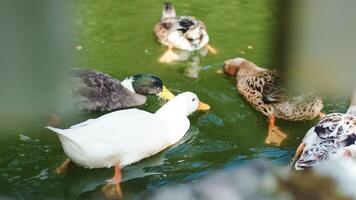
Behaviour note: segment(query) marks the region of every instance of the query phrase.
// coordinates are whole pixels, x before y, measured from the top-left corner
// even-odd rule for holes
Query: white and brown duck
[[[216,53],[216,50],[208,44],[209,42],[209,38],[206,27],[203,22],[199,20],[192,16],[177,16],[174,8],[172,3],[165,3],[163,9],[161,19],[154,27],[154,32],[157,38],[158,42],[168,47],[168,49],[163,56],[162,55],[159,61],[162,62],[169,62],[174,61],[176,56],[172,50],[174,48],[190,51],[195,51],[204,48],[206,48],[213,53]]]
[[[331,113],[322,118],[319,123],[318,123],[307,132],[302,142],[297,149],[294,157],[292,161],[292,166],[297,170],[308,168],[318,165],[323,162],[334,159],[336,160],[343,159],[346,157],[356,157],[356,91],[354,91],[350,106],[346,112],[347,113]]]

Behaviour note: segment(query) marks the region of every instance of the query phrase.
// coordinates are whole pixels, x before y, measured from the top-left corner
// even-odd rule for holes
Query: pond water
[[[277,120],[278,126],[290,136],[280,147],[263,144],[267,131],[267,118],[247,104],[236,91],[234,78],[217,73],[226,59],[240,56],[247,58],[261,66],[276,67],[279,58],[274,53],[277,47],[276,31],[280,22],[277,0],[229,0],[207,1],[202,0],[186,1],[173,1],[178,15],[193,15],[205,22],[210,36],[210,44],[219,51],[216,55],[197,52],[186,56],[186,60],[165,64],[157,62],[166,49],[156,42],[152,30],[155,23],[159,20],[163,1],[153,0],[118,1],[114,0],[99,1],[89,0],[76,0],[73,5],[68,5],[68,9],[73,9],[75,13],[76,43],[78,50],[79,59],[75,67],[92,68],[109,74],[119,79],[138,73],[150,73],[158,75],[174,93],[189,91],[195,92],[200,99],[211,106],[211,111],[196,113],[190,116],[191,126],[188,132],[181,142],[157,155],[123,169],[122,191],[127,199],[135,198],[143,193],[165,185],[188,182],[209,174],[215,170],[228,168],[244,164],[255,158],[264,158],[278,165],[286,165],[294,154],[294,150],[306,132],[316,121],[300,122],[289,122]],[[66,158],[57,137],[43,128],[41,124],[25,123],[3,130],[2,139],[3,144],[0,148],[0,197],[19,199],[92,199],[103,198],[101,189],[106,179],[112,176],[113,169],[102,169],[88,170],[73,165],[63,174],[57,175],[53,171]],[[104,114],[96,113],[87,114],[80,113],[66,117],[60,126],[64,128],[72,124]],[[336,111],[345,112],[347,103],[346,99],[326,100],[324,112]],[[146,105],[139,108],[149,111],[155,111],[164,103],[151,96]]]

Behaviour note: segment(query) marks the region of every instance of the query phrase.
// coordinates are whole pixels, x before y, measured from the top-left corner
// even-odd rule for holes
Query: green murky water
[[[206,1],[202,0],[186,1],[173,1],[179,15],[193,15],[205,22],[210,36],[210,44],[219,50],[217,55],[195,53],[187,56],[186,60],[167,64],[158,63],[158,59],[166,49],[155,41],[152,30],[160,15],[163,2],[158,0],[119,1],[115,0],[100,1],[88,0],[78,0],[67,7],[75,11],[76,45],[81,46],[77,67],[93,68],[110,74],[119,79],[138,73],[152,73],[158,75],[173,92],[194,91],[201,100],[210,104],[212,109],[205,113],[196,113],[190,116],[191,126],[189,131],[180,143],[158,154],[139,163],[124,168],[122,188],[127,199],[134,198],[146,191],[170,184],[188,182],[217,170],[240,165],[256,158],[265,158],[278,165],[286,165],[294,153],[294,150],[307,130],[314,122],[300,122],[294,123],[277,120],[278,125],[290,136],[280,148],[264,144],[267,127],[267,119],[244,102],[235,90],[235,79],[216,73],[225,59],[240,56],[248,58],[261,66],[273,66],[280,59],[273,54],[277,45],[275,36],[279,21],[277,1],[245,0],[232,0]],[[52,172],[65,158],[58,138],[38,124],[21,124],[2,131],[13,134],[3,134],[0,155],[0,197],[20,199],[88,199],[103,198],[101,188],[107,178],[112,177],[113,169],[86,170],[72,165],[65,174],[58,175]],[[101,115],[100,113],[88,114],[78,114],[64,119],[60,127],[67,127],[72,124]],[[155,111],[164,103],[151,96],[148,103],[140,109]],[[324,111],[345,111],[346,101],[337,104],[329,100]]]

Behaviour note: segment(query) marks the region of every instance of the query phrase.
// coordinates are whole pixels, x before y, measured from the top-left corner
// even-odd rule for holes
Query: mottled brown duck
[[[224,73],[231,76],[236,76],[237,84],[237,89],[242,96],[257,110],[261,112],[269,118],[268,135],[265,141],[268,144],[273,143],[279,146],[283,140],[288,136],[280,130],[275,124],[275,118],[279,118],[290,121],[310,120],[318,116],[323,107],[322,98],[311,91],[304,92],[292,95],[284,88],[277,70],[264,69],[249,61],[243,58],[236,58],[225,61],[224,66]]]

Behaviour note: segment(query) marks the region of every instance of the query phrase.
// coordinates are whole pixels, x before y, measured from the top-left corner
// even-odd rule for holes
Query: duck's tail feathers
[[[173,4],[169,2],[165,2],[167,3],[164,3],[162,14],[162,15],[161,19],[172,18],[172,17],[176,17],[176,14]]]
[[[49,126],[44,127],[58,134],[63,135],[65,134],[65,130],[57,128],[56,128]]]

